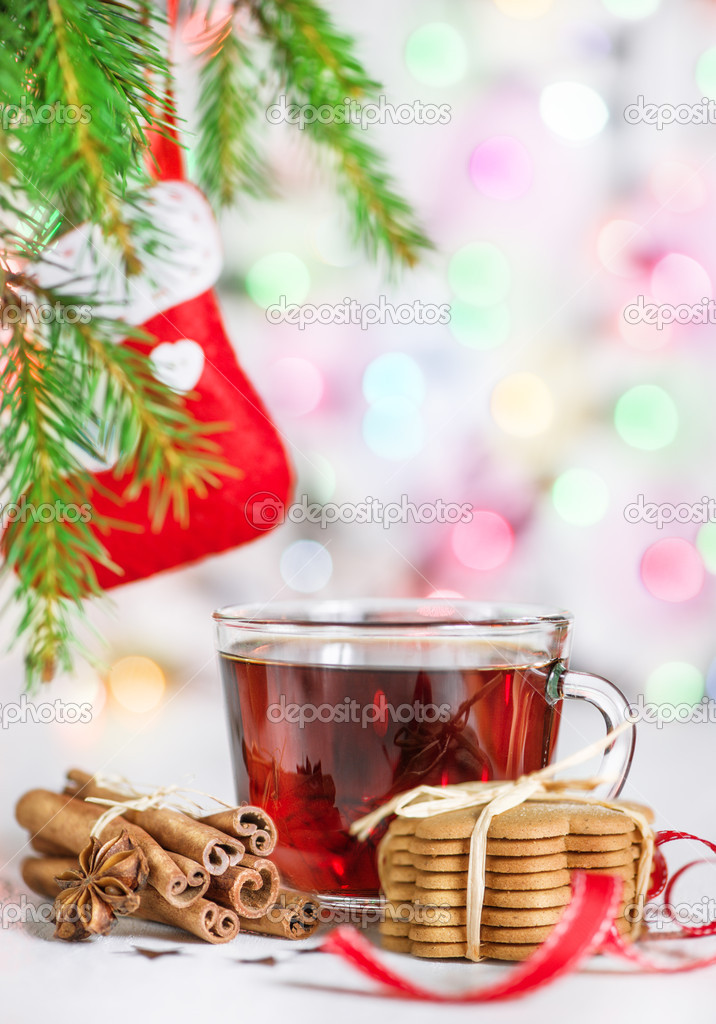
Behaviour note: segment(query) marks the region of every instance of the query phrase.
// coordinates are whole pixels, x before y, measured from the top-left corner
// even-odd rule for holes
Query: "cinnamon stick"
[[[171,925],[189,932],[213,944],[225,943],[234,939],[240,930],[240,923],[236,914],[231,910],[204,898],[199,899],[189,906],[183,908],[173,907],[154,890],[146,889],[141,893],[140,907],[132,916]]]
[[[140,892],[140,906],[131,916],[171,925],[193,934],[213,944],[228,942],[238,934],[240,927],[238,917],[232,911],[202,898],[196,899],[192,904],[182,907],[171,906],[155,889],[147,888]],[[21,867],[22,878],[27,886],[44,897],[55,898],[61,890],[55,878],[63,872],[76,866],[76,860],[64,857],[24,858]]]
[[[203,866],[192,860],[180,854],[170,852],[169,855],[182,872],[187,878],[188,884],[187,888],[196,892],[196,899],[203,897],[207,890],[210,882],[210,876],[207,870]]]
[[[277,867],[269,860],[246,855],[241,865],[229,868],[223,875],[212,877],[206,896],[222,906],[230,908],[242,918],[257,919],[265,915],[269,908],[275,903],[280,887],[280,879]]]
[[[272,936],[276,936],[294,940],[305,939],[314,933],[319,923],[320,906],[316,898],[306,893],[281,889],[276,903],[260,918],[242,920],[242,930]]]
[[[251,805],[245,805],[233,809],[229,809],[200,818],[200,821],[242,841],[250,854],[257,856],[267,857],[275,850],[278,837],[278,831],[271,817],[261,808]]]
[[[87,844],[93,826],[102,813],[103,808],[63,795],[40,789],[28,792],[19,799],[15,812],[18,823],[30,832],[32,845],[42,851],[60,851],[78,855]],[[105,841],[125,828],[132,839],[144,851],[149,867],[149,883],[171,904],[178,907],[188,906],[202,895],[201,886],[191,885],[186,874],[160,845],[141,828],[119,817],[108,823],[100,833],[100,838]]]
[[[77,859],[66,857],[26,857],[21,864],[21,875],[26,886],[42,896],[53,899],[60,893],[61,888],[54,878],[65,871],[77,868]]]
[[[183,855],[203,865],[210,875],[222,875],[229,867],[239,864],[244,855],[245,847],[237,839],[182,813],[164,808],[152,808],[144,811],[129,810],[123,811],[122,817],[142,828],[166,850]],[[68,771],[68,779],[76,786],[72,795],[83,799],[90,797],[120,801],[128,799],[123,794],[98,785],[90,774],[77,770]]]
[[[41,836],[37,835],[32,837],[30,841],[31,848],[42,855],[57,856],[67,856],[72,851],[62,844],[50,841]]]

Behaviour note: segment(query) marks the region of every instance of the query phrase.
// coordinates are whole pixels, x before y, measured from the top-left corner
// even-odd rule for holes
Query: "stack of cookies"
[[[637,868],[642,848],[642,837],[624,803],[624,811],[586,803],[528,802],[492,818],[488,832],[484,899],[481,920],[481,955],[502,960],[525,960],[547,938],[571,897],[571,871],[583,870],[589,873],[617,875],[624,880],[622,907],[616,928],[626,936],[633,928],[623,915],[624,907],[635,900]],[[380,927],[383,948],[429,958],[465,957],[467,876],[470,842],[475,823],[483,807],[475,807],[423,819],[395,818],[381,847],[380,873],[387,902],[385,918]],[[637,809],[650,819],[651,812],[641,807]]]

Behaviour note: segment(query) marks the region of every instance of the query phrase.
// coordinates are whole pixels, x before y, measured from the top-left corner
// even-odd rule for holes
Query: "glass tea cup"
[[[573,620],[569,612],[526,605],[494,605],[461,600],[381,600],[377,599],[226,607],[214,613],[218,652],[228,711],[238,798],[264,807],[276,821],[280,841],[273,856],[288,885],[318,893],[328,904],[373,907],[379,894],[374,851],[382,831],[362,843],[349,834],[349,824],[398,794],[420,785],[441,785],[478,780],[511,779],[543,767],[553,760],[563,700],[573,698],[588,701],[600,710],[608,730],[624,721],[628,705],[620,691],[606,679],[568,669]],[[633,729],[617,737],[605,754],[602,771],[615,779],[609,795],[620,793],[633,753]]]

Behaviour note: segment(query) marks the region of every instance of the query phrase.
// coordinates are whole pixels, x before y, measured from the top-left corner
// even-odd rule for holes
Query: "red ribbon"
[[[417,1000],[450,1004],[473,1004],[499,1001],[524,996],[553,982],[563,975],[575,971],[588,956],[598,951],[610,953],[628,961],[640,970],[652,973],[685,973],[716,964],[716,955],[674,963],[652,958],[622,938],[614,925],[621,898],[623,883],[618,877],[575,872],[572,879],[572,898],[560,920],[547,939],[531,957],[509,972],[508,977],[489,985],[455,994],[443,993],[418,984],[388,967],[373,945],[354,928],[342,927],[330,933],[321,944],[321,950],[337,955],[373,980],[381,983],[391,994]],[[700,842],[716,853],[716,844],[687,833],[667,831],[658,833],[655,839],[656,852],[651,884],[646,900],[652,900],[663,891],[667,903],[678,877],[699,861],[692,862],[676,872],[670,882],[660,845],[682,839]],[[683,932],[669,933],[669,937],[678,938],[716,934],[716,921],[702,926],[684,927]]]
[[[677,870],[669,880],[663,855],[657,848],[672,841],[685,840],[701,843],[716,854],[716,844],[689,833],[668,830],[657,833],[655,840],[655,846],[661,859],[661,872],[658,879],[659,886],[657,889],[657,877],[652,875],[652,885],[647,895],[647,900],[653,900],[655,896],[663,891],[663,904],[667,914],[672,906],[673,893],[676,882],[689,870],[704,863],[704,859],[691,861]],[[682,925],[680,930],[668,933],[668,938],[686,938],[703,937],[716,934],[716,920],[707,924],[694,926]]]

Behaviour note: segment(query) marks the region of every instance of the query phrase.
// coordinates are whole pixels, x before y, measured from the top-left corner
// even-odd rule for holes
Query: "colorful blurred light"
[[[506,135],[491,137],[481,143],[473,150],[469,164],[469,173],[475,187],[487,197],[503,200],[515,199],[525,194],[532,184],[533,170],[531,157],[525,146],[516,138]]]
[[[637,270],[632,255],[634,246],[642,229],[636,222],[620,219],[615,219],[604,225],[597,236],[597,255],[603,266],[610,272],[618,276],[627,277],[633,276]]]
[[[487,307],[477,307],[456,299],[451,306],[450,330],[454,337],[463,345],[482,350],[487,350],[497,347],[508,338],[511,327],[511,317],[509,305],[502,303]]]
[[[464,38],[453,26],[442,22],[427,23],[416,30],[407,39],[405,50],[405,62],[410,73],[418,81],[426,85],[439,87],[453,85],[464,77],[468,67],[468,52]]]
[[[568,523],[581,526],[593,525],[603,519],[608,507],[608,488],[603,478],[591,470],[575,467],[565,471],[553,482],[552,499],[557,513]]]
[[[262,257],[253,264],[246,275],[245,287],[249,295],[257,305],[266,308],[276,303],[285,295],[287,304],[302,303],[307,296],[310,286],[310,274],[304,262],[291,252],[275,252]]]
[[[532,437],[545,431],[551,423],[554,415],[554,403],[551,393],[542,378],[531,372],[517,372],[503,378],[494,388],[491,399],[491,413],[497,425],[508,434],[521,437]]]
[[[464,599],[464,595],[457,591],[449,589],[436,589],[431,591],[427,594],[427,598],[448,599]]]
[[[421,415],[417,406],[407,398],[379,399],[370,405],[363,418],[363,436],[366,444],[377,455],[388,460],[401,461],[414,457],[422,450],[424,442],[424,429]]]
[[[491,306],[501,302],[506,298],[510,288],[511,276],[509,265],[504,253],[494,244],[487,242],[475,242],[464,246],[452,256],[448,269],[448,277],[450,285],[458,297],[471,305],[480,307]]]
[[[332,559],[326,547],[317,541],[303,539],[293,542],[283,551],[280,561],[280,572],[285,583],[294,590],[304,593],[312,593],[324,588],[329,581],[333,570]]]
[[[699,552],[709,573],[716,574],[716,522],[707,522],[701,526],[698,532],[696,540],[696,545]]]
[[[602,0],[604,7],[612,13],[622,18],[629,20],[638,20],[649,16],[657,11],[660,5],[660,0]]]
[[[581,82],[564,81],[550,84],[542,90],[539,104],[541,117],[548,128],[557,135],[568,141],[579,142],[589,140],[603,130],[609,118],[609,111],[603,99],[595,90]]]
[[[388,352],[379,356],[368,365],[363,376],[363,393],[366,400],[371,403],[384,399],[405,398],[419,405],[424,400],[426,390],[424,374],[417,362],[408,354],[401,352]]]
[[[716,99],[716,47],[711,47],[705,51],[698,59],[696,67],[696,79],[699,90],[702,96],[711,99]]]
[[[707,193],[702,177],[695,168],[679,160],[669,159],[657,163],[650,176],[650,185],[653,196],[661,206],[674,212],[683,213],[690,212],[703,206],[706,201]]]
[[[623,394],[616,403],[614,415],[615,428],[624,441],[635,448],[651,451],[664,447],[673,441],[678,431],[679,419],[677,408],[672,398],[660,387],[656,385],[645,384],[635,386]]]
[[[489,510],[475,510],[471,522],[459,523],[453,528],[451,541],[453,550],[459,561],[468,568],[483,571],[493,570],[504,564],[510,558],[514,545],[514,533],[509,523],[499,513]]]
[[[277,360],[272,364],[269,384],[267,392],[270,403],[283,414],[299,417],[312,412],[319,404],[324,392],[324,382],[321,372],[314,364],[305,359],[297,357],[286,357]]]
[[[640,571],[643,584],[652,596],[664,601],[676,603],[690,600],[700,592],[704,584],[705,574],[704,564],[699,553],[693,545],[684,539],[671,537],[657,541],[646,550],[642,558]]]
[[[654,670],[647,678],[644,698],[646,703],[677,705],[681,704],[694,705],[700,703],[705,691],[705,682],[703,674],[691,663],[679,661],[666,662]]]
[[[630,347],[642,351],[653,351],[663,348],[669,344],[673,337],[673,328],[671,324],[665,324],[660,328],[655,324],[643,322],[631,323],[622,315],[618,316],[618,330],[621,337]]]
[[[136,713],[146,713],[158,706],[164,693],[166,684],[164,674],[159,665],[150,658],[142,656],[128,656],[115,661],[109,670],[108,681],[110,691],[114,699],[126,710]]]
[[[709,275],[701,264],[692,258],[680,253],[672,252],[660,259],[654,267],[651,276],[651,293],[656,303],[677,305],[686,304],[698,304],[712,295],[712,285]]]
[[[542,16],[548,12],[554,5],[554,0],[494,0],[496,7],[501,11],[511,17],[521,20],[531,20]]]

